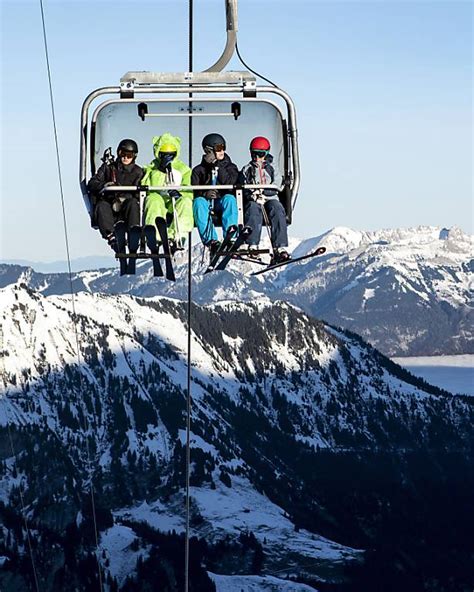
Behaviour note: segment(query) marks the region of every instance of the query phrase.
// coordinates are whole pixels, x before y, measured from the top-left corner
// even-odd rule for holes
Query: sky
[[[397,1],[240,0],[238,8],[238,43],[241,54],[250,67],[272,80],[292,96],[297,111],[302,183],[289,235],[301,238],[316,236],[338,225],[363,230],[428,225],[446,227],[458,226],[472,233],[472,3],[454,1]],[[156,0],[148,2],[43,0],[55,105],[70,252],[72,258],[109,254],[109,248],[89,224],[78,181],[80,113],[83,100],[94,88],[118,85],[121,75],[130,70],[175,72],[188,70],[188,2],[179,0]],[[55,150],[39,0],[1,0],[1,124],[2,146],[0,210],[0,260],[21,259],[46,262],[66,259],[65,239]],[[194,0],[194,71],[206,70],[220,56],[226,41],[224,0]],[[235,56],[226,69],[244,69]]]

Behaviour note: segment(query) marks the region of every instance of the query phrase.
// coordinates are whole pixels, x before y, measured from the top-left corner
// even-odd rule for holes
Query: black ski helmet
[[[119,151],[133,152],[135,155],[138,154],[138,146],[136,142],[134,140],[130,139],[123,139],[119,144],[117,148],[117,154],[121,153]]]
[[[215,147],[220,145],[224,146],[224,151],[226,148],[226,142],[223,136],[217,133],[210,133],[205,136],[202,141],[202,149],[210,148],[214,149]]]

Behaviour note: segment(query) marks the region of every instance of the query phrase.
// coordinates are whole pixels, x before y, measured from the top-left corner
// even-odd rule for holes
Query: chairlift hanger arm
[[[288,117],[286,130],[292,167],[286,180],[291,188],[291,208],[295,204],[300,184],[300,171],[295,108],[292,99],[278,87],[268,86],[257,87],[255,75],[247,71],[222,71],[230,60],[237,46],[237,0],[225,0],[226,14],[227,43],[222,55],[211,67],[201,72],[170,73],[139,71],[131,71],[122,76],[119,87],[103,87],[92,92],[83,103],[81,123],[80,172],[80,183],[86,207],[89,201],[86,182],[88,134],[88,112],[92,101],[102,94],[120,94],[121,99],[133,98],[134,94],[211,93],[242,93],[244,97],[256,97],[257,92],[269,92],[279,95],[286,102]],[[193,70],[190,62],[189,70]]]
[[[237,32],[238,28],[237,23],[237,0],[225,0],[226,8],[226,22],[227,38],[226,45],[222,54],[218,60],[214,64],[203,72],[220,72],[228,64],[234,53],[237,41]]]

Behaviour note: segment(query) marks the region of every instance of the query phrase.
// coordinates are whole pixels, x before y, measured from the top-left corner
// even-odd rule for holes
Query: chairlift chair
[[[182,160],[188,154],[189,166],[195,166],[202,157],[201,140],[207,133],[218,132],[227,139],[227,151],[239,169],[249,161],[249,143],[253,136],[266,136],[270,140],[274,159],[275,181],[273,185],[216,186],[217,189],[226,189],[236,193],[239,213],[239,224],[243,223],[242,193],[245,188],[276,189],[290,225],[300,183],[300,170],[295,106],[289,95],[276,86],[258,84],[255,76],[250,71],[221,71],[232,56],[236,43],[236,0],[225,0],[227,13],[227,44],[220,59],[206,71],[175,73],[132,71],[123,75],[119,85],[99,88],[90,93],[83,103],[81,117],[80,164],[80,185],[86,209],[92,216],[92,204],[87,189],[87,181],[99,166],[104,151],[109,147],[115,148],[123,137],[133,138],[139,145],[138,163],[144,165],[153,160],[152,138],[166,132],[180,136],[182,143]],[[174,190],[204,190],[209,188],[200,186],[148,187],[120,187],[114,186],[105,191],[140,191],[142,212],[147,191]]]

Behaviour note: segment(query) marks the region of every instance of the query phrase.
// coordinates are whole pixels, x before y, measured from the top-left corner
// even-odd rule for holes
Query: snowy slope
[[[302,241],[291,239],[291,248],[295,256],[306,254],[323,244],[328,250],[324,256],[286,267],[263,276],[253,277],[248,274],[259,267],[252,263],[231,262],[228,271],[202,276],[207,257],[200,245],[194,245],[193,266],[193,299],[202,304],[229,300],[252,301],[256,299],[287,300],[312,315],[358,333],[388,355],[430,355],[474,353],[472,306],[472,268],[473,238],[455,227],[451,229],[421,226],[414,228],[362,232],[339,226],[320,236]],[[187,254],[177,256],[177,280],[175,284],[152,278],[149,262],[140,262],[137,277],[119,277],[116,269],[99,270],[74,274],[74,290],[110,293],[126,293],[147,297],[162,295],[185,299],[187,294]],[[65,274],[42,275],[21,267],[0,266],[0,286],[21,281],[46,295],[67,293],[71,287]]]
[[[314,592],[315,588],[304,584],[286,581],[272,576],[229,576],[214,574],[210,574],[216,585],[216,592],[249,592]]]
[[[376,530],[374,509],[353,511],[358,489],[345,465],[356,468],[361,480],[370,449],[380,470],[394,470],[389,480],[415,488],[413,474],[408,480],[412,453],[436,454],[436,464],[446,482],[443,454],[450,450],[468,450],[472,443],[473,399],[454,398],[417,380],[354,336],[329,328],[289,305],[262,299],[249,304],[229,301],[192,308],[192,532],[213,551],[200,550],[210,572],[242,576],[266,574],[297,575],[317,581],[340,581],[347,565],[360,561],[368,541],[366,531]],[[94,479],[101,516],[99,521],[100,557],[104,572],[121,584],[145,562],[156,563],[156,539],[163,533],[178,537],[183,530],[183,477],[187,340],[185,303],[167,298],[142,298],[81,292],[72,301],[68,295],[45,295],[20,283],[0,289],[1,352],[0,439],[0,489],[4,504],[18,509],[18,484],[23,482],[25,503],[35,526],[34,538],[53,532],[60,536],[70,528],[88,529],[89,480]],[[4,553],[11,558],[19,544],[16,538]],[[53,569],[45,552],[41,569]],[[8,444],[6,424],[11,432],[14,454]],[[74,557],[86,552],[75,543]],[[81,538],[77,534],[66,541],[70,545]],[[471,455],[467,452],[460,457],[467,463]]]

